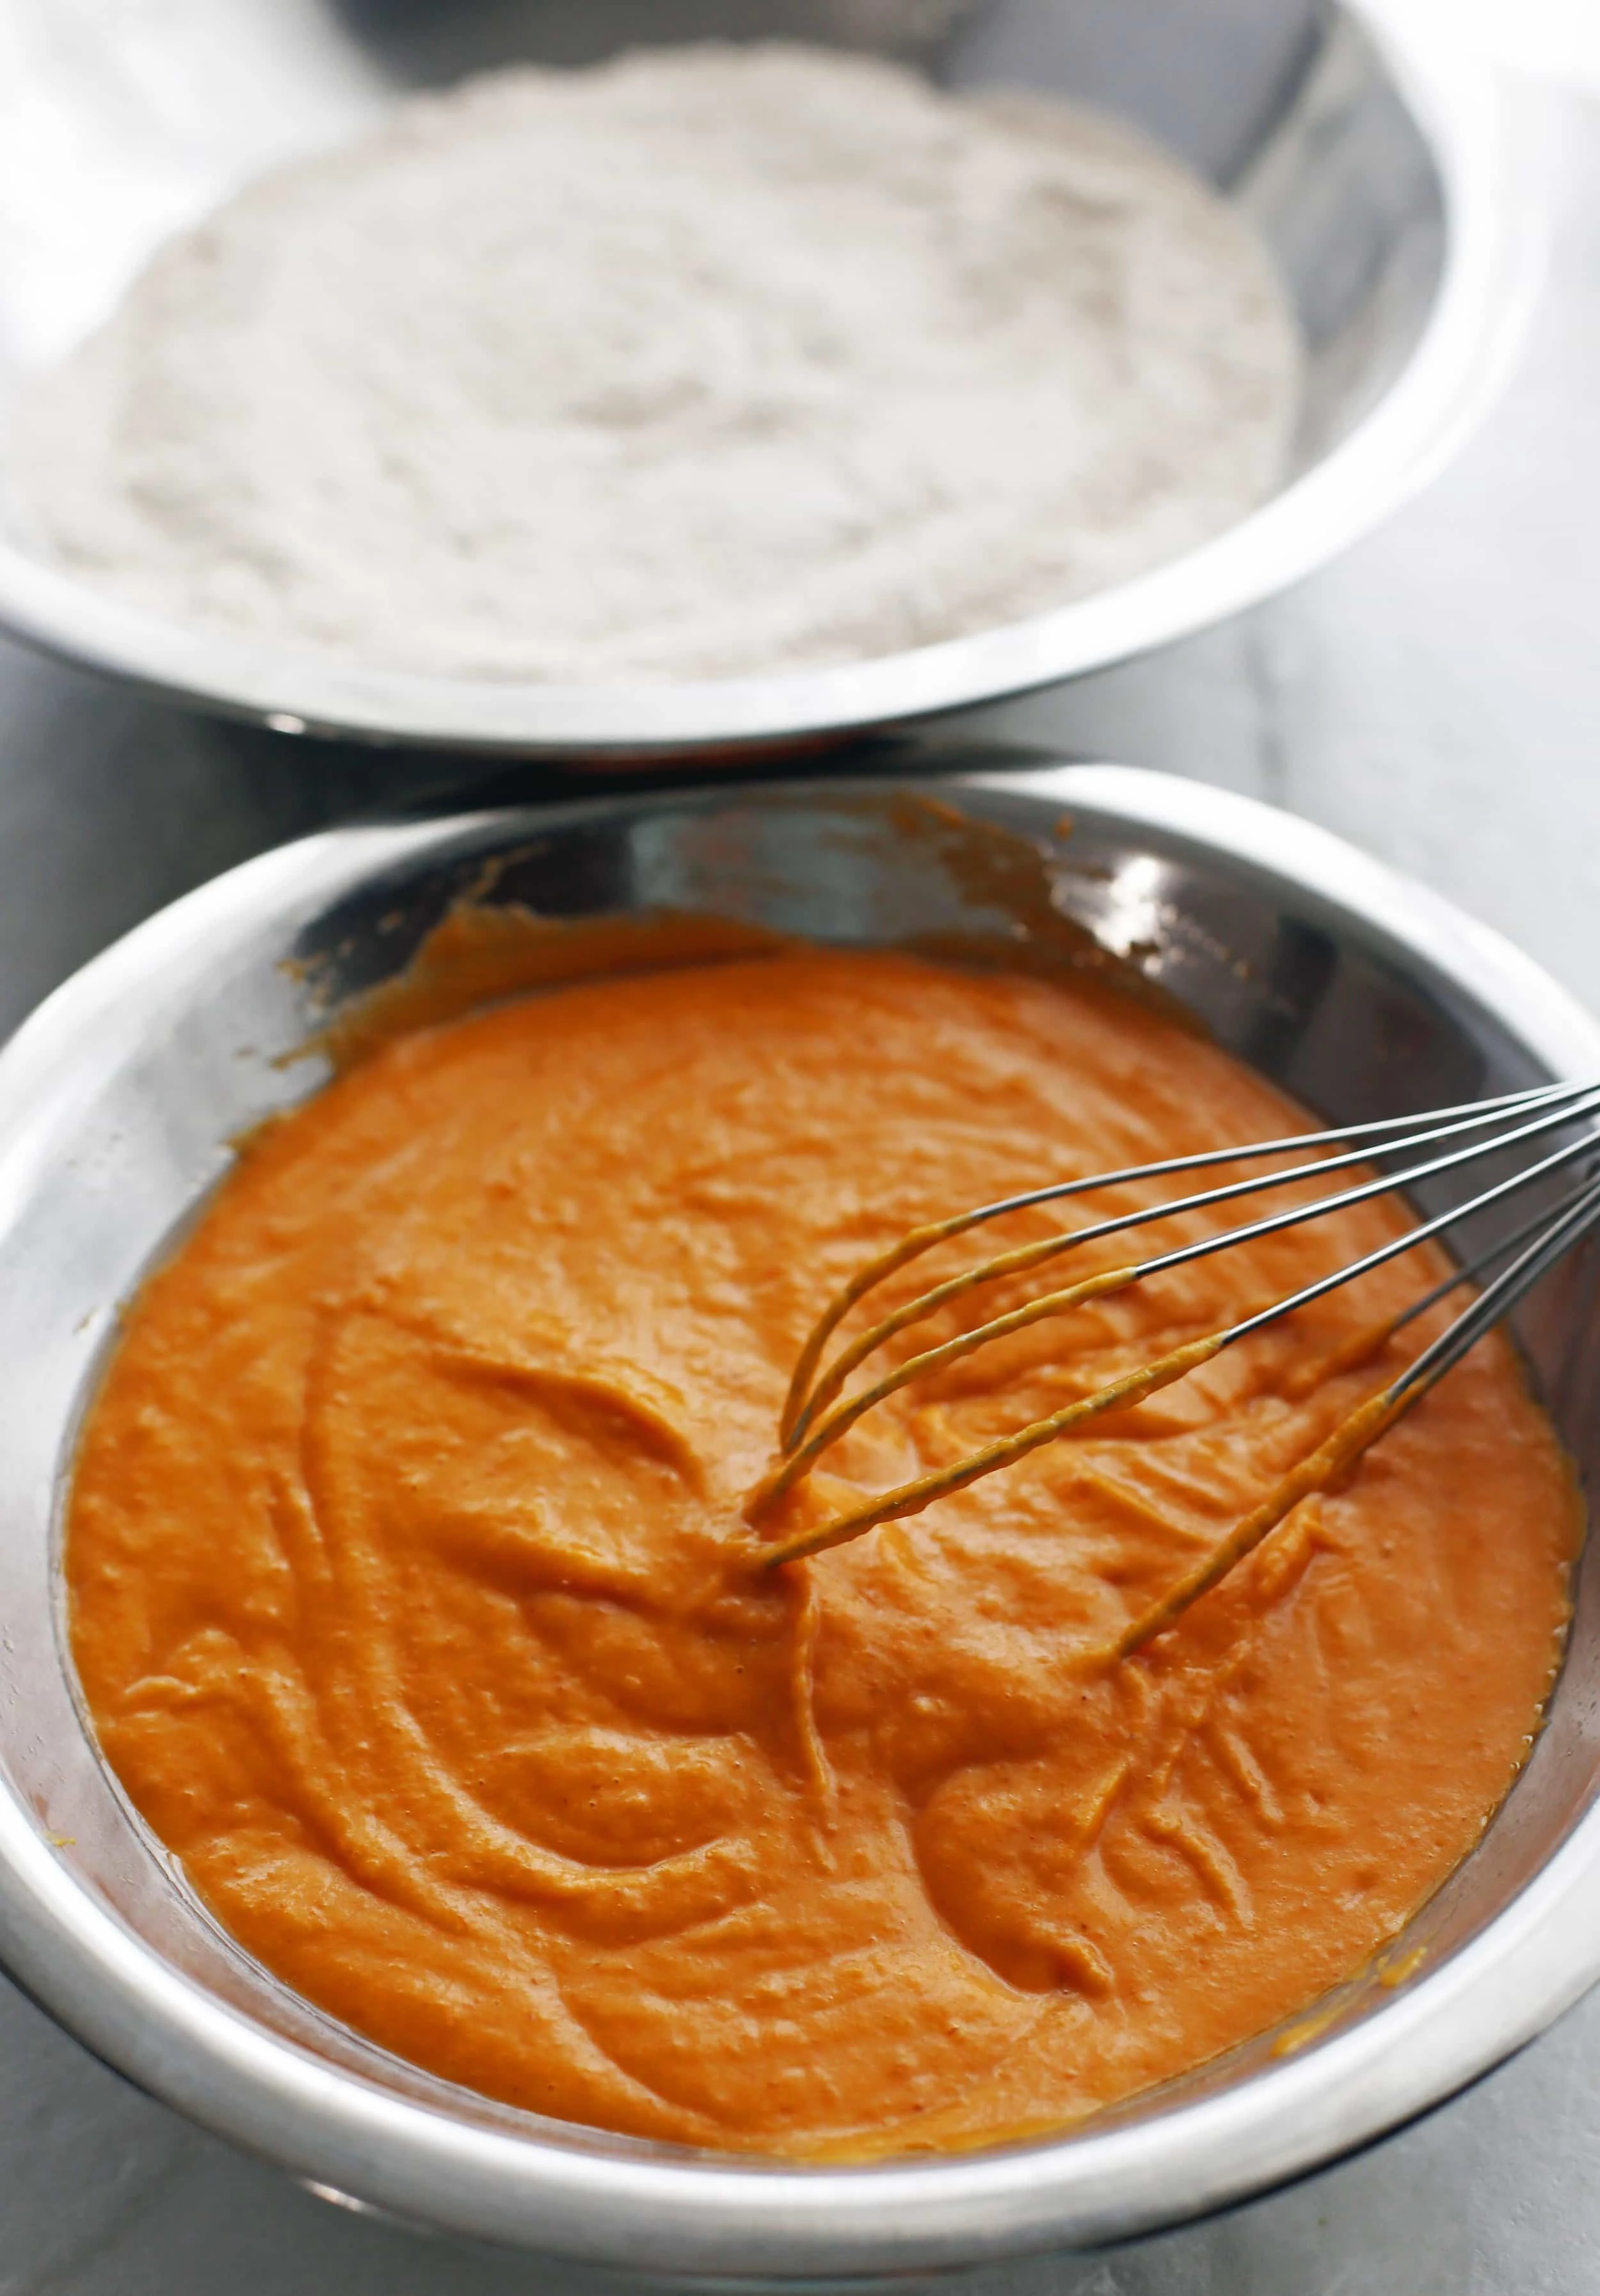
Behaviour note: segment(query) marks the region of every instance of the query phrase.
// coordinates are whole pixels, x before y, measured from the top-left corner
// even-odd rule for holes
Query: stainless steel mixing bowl
[[[1163,644],[1265,597],[1324,562],[1382,518],[1432,472],[1487,400],[1503,368],[1536,265],[1538,164],[1503,88],[1449,39],[1406,29],[1383,0],[166,0],[158,10],[107,0],[0,0],[0,420],[19,381],[100,321],[154,245],[265,166],[350,133],[381,113],[407,81],[439,80],[515,54],[578,62],[629,42],[774,30],[903,52],[958,86],[1015,80],[1088,96],[1132,116],[1205,168],[1259,223],[1277,255],[1309,346],[1309,388],[1294,463],[1275,499],[1207,545],[1117,589],[1005,628],[852,666],[700,684],[572,686],[456,680],[359,668],[292,645],[221,637],[135,611],[31,554],[0,490],[0,624],[70,656],[168,692],[292,730],[521,751],[615,754],[790,742],[938,713],[1074,676]]]
[[[639,799],[329,832],[251,862],[154,918],[60,989],[0,1055],[0,1950],[22,1983],[90,2046],[147,2088],[319,2187],[425,2222],[657,2274],[883,2274],[1104,2241],[1189,2216],[1325,2162],[1446,2096],[1527,2040],[1600,1974],[1600,1587],[1588,1573],[1547,1730],[1484,1842],[1406,1935],[1421,1957],[1344,1989],[1325,2023],[1276,2036],[1060,2141],[869,2169],[800,2170],[691,2152],[521,2116],[414,2071],[297,2001],[227,1941],[120,1799],[86,1732],[66,1652],[54,1539],[75,1427],[120,1297],[228,1160],[230,1138],[319,1080],[316,1058],[281,1066],[342,999],[389,978],[491,855],[509,857],[491,895],[555,916],[661,909],[714,912],[853,944],[1009,922],[998,894],[962,862],[961,813],[1028,840],[1054,901],[1193,1008],[1237,1053],[1338,1119],[1397,1112],[1558,1074],[1600,1075],[1600,1029],[1532,964],[1440,901],[1317,830],[1234,796],[1128,769],[1091,767],[937,780],[941,813],[868,783]],[[1529,1354],[1579,1465],[1600,1465],[1600,1332],[1591,1260],[1549,1282],[1523,1324]]]

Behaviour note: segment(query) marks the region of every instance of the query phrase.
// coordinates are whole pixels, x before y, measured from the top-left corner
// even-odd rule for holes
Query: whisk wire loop
[[[1432,1137],[1459,1117],[1465,1130],[1489,1125],[1527,1107],[1579,1098],[1593,1086],[1551,1084],[1442,1109],[1422,1119],[1415,1115],[1374,1119],[1341,1129],[1289,1136],[1274,1141],[1204,1151],[1046,1185],[913,1229],[890,1248],[865,1265],[827,1306],[801,1348],[781,1417],[780,1441],[788,1449],[820,1405],[812,1387],[826,1344],[854,1306],[893,1275],[936,1246],[1008,1214],[1115,1187],[1276,1155],[1367,1141],[1369,1148],[1320,1164],[1322,1171],[1362,1160],[1363,1154],[1397,1152],[1405,1144],[1383,1138],[1426,1121]],[[1030,1246],[960,1275],[897,1312],[873,1345],[981,1283],[1039,1264],[1054,1251],[1132,1224],[1221,1199],[1209,1193]],[[1235,1193],[1284,1183],[1304,1174],[1293,1169],[1238,1184]],[[873,1349],[857,1342],[839,1369],[840,1383]]]
[[[1530,1140],[1600,1107],[1600,1087],[1588,1087],[1488,1141],[1480,1141],[1237,1227],[1230,1228],[1047,1294],[915,1356],[811,1424],[808,1411],[797,1420],[776,1467],[750,1496],[746,1513],[758,1522],[850,1427],[889,1395],[954,1364],[995,1341],[1162,1273],[1286,1230]],[[1259,1176],[1103,1221],[1053,1243],[1057,1250],[1097,1241],[1177,1213],[1207,1209],[1296,1179],[1319,1177],[1368,1160],[1356,1152],[1275,1175]],[[1466,1217],[1462,1207],[1230,1327],[1225,1344],[1259,1330]],[[1430,1126],[1391,1143],[1391,1152],[1400,1153],[1524,1111],[1520,1105],[1483,1118]],[[1582,1141],[1483,1194],[1472,1207],[1478,1210],[1588,1151]],[[850,1351],[859,1363],[895,1328],[905,1328],[913,1317],[903,1310],[866,1336],[873,1343]],[[992,1260],[968,1273],[967,1289],[996,1268]]]
[[[1372,1160],[1369,1147],[1246,1178],[1167,1201],[1144,1207],[997,1255],[960,1273],[905,1304],[845,1348],[825,1371],[819,1371],[822,1347],[841,1318],[833,1313],[848,1297],[842,1293],[815,1329],[802,1361],[809,1357],[810,1386],[797,1403],[792,1387],[781,1432],[781,1448],[792,1455],[817,1415],[839,1395],[850,1374],[890,1339],[982,1284],[1035,1267],[1067,1252],[1174,1216],[1201,1210],[1312,1177],[1320,1178]],[[1287,1144],[1276,1142],[1258,1148],[1206,1152],[1202,1159],[1170,1160],[1014,1198],[965,1217],[966,1226],[1066,1191],[1082,1193],[1155,1177],[1196,1164],[1278,1153]],[[1552,1092],[1515,1095],[1465,1116],[1453,1109],[1422,1130],[1377,1144],[1377,1152],[1391,1156],[1493,1124],[1556,1097]],[[851,1307],[891,1273],[932,1245],[931,1241],[908,1252],[911,1238],[862,1273],[847,1291]],[[1543,1118],[1545,1129],[1570,1120],[1579,1096],[1568,1087],[1559,1095],[1560,1104]],[[1377,1184],[1374,1192],[1446,1167],[1423,1167]],[[931,1229],[912,1232],[939,1241],[963,1231],[956,1222],[946,1221],[936,1237]],[[1342,1137],[1324,1133],[1292,1143],[1299,1149]],[[1526,1136],[1517,1132],[1481,1144],[1476,1154]],[[1303,1212],[1307,1218],[1335,1207],[1335,1199]],[[1259,1230],[1231,1231],[1225,1241],[1243,1241]],[[996,1325],[985,1325],[982,1338],[1000,1335]],[[1383,1129],[1395,1130],[1394,1119],[1383,1119]],[[932,1368],[925,1358],[917,1358],[922,1370]]]
[[[1367,1447],[1478,1341],[1600,1218],[1600,1137],[1586,1122],[1600,1111],[1600,1083],[1539,1086],[1434,1112],[1170,1160],[1049,1185],[917,1229],[861,1271],[818,1321],[802,1354],[784,1410],[778,1463],[747,1501],[747,1520],[757,1525],[856,1421],[888,1396],[1005,1336],[1174,1268],[1451,1171],[1580,1122],[1579,1136],[1317,1281],[1113,1379],[1048,1415],[948,1465],[758,1551],[754,1562],[767,1568],[843,1544],[879,1522],[907,1517],[1113,1409],[1128,1408],[1200,1367],[1226,1348],[1575,1164],[1580,1169],[1563,1196],[1496,1239],[1323,1370],[1347,1369],[1381,1350],[1417,1317],[1511,1251],[1518,1254],[1397,1377],[1357,1408],[1242,1520],[1206,1559],[1121,1634],[1102,1656],[1116,1661],[1144,1647],[1237,1565],[1303,1497],[1347,1472]],[[872,1385],[829,1408],[850,1373],[889,1338],[981,1283],[1177,1213],[1204,1210],[1269,1189],[1458,1139],[1465,1132],[1489,1136],[1258,1219],[1083,1278],[912,1357]],[[1342,1152],[1139,1209],[992,1259],[929,1291],[882,1320],[817,1376],[827,1341],[852,1305],[922,1252],[1006,1211],[1113,1186],[1331,1144]]]

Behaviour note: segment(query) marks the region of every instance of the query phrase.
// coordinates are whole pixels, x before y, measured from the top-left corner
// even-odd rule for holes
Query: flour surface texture
[[[596,682],[713,677],[864,659],[1043,612],[1176,556],[1250,510],[1281,473],[1296,405],[1300,361],[1293,326],[1263,248],[1199,179],[1117,124],[1038,97],[943,95],[897,66],[777,45],[641,52],[588,73],[505,70],[405,104],[365,140],[262,179],[160,254],[104,328],[26,398],[12,443],[12,480],[41,545],[69,568],[160,614],[215,629],[297,640],[373,666],[496,679]]]

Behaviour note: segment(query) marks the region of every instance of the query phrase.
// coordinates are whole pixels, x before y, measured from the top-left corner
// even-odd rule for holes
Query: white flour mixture
[[[225,630],[305,640],[374,666],[541,682],[712,676],[852,660],[926,644],[1050,609],[1175,556],[1256,504],[1281,471],[1298,390],[1295,332],[1261,246],[1199,181],[1118,125],[1032,98],[950,99],[898,67],[775,45],[642,53],[587,74],[505,71],[406,105],[354,147],[264,178],[160,255],[106,327],[27,398],[12,447],[13,480],[45,545],[70,568],[162,614]]]

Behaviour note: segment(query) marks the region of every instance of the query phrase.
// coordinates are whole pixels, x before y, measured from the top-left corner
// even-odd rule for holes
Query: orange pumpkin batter
[[[1434,1263],[1408,1259],[1218,1358],[1190,1380],[904,1522],[781,1572],[752,1573],[741,1498],[764,1471],[797,1348],[832,1290],[909,1225],[1032,1183],[1283,1130],[1297,1115],[1231,1057],[1119,994],[880,955],[796,952],[572,987],[394,1041],[253,1144],[199,1226],[135,1302],[80,1447],[67,1543],[77,1662],[103,1747],[136,1804],[230,1931],[299,1991],[404,2056],[504,2100],[581,2122],[718,2147],[806,2154],[965,2144],[1072,2119],[1195,2064],[1307,2003],[1369,1957],[1471,1847],[1528,1749],[1557,1651],[1577,1505],[1555,1437],[1500,1341],[1484,1345],[1365,1460],[1343,1491],[1309,1501],[1171,1634],[1115,1669],[1078,1664],[1168,1587],[1399,1359],[1317,1380],[1316,1365],[1415,1293]],[[820,1506],[901,1481],[1393,1234],[1402,1214],[1378,1202],[1043,1324],[890,1401],[831,1453]],[[983,1249],[1059,1224],[1043,1212],[985,1233]]]

